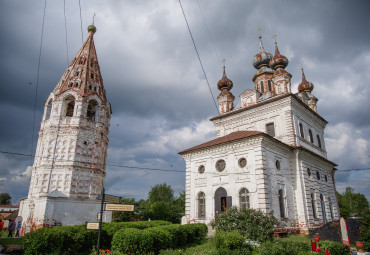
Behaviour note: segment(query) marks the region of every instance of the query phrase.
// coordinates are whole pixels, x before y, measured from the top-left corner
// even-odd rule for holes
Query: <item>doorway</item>
[[[215,192],[215,198],[214,196],[215,206],[215,215],[222,213],[226,211],[226,208],[228,208],[232,206],[231,196],[227,197],[227,192],[223,187],[219,187]]]

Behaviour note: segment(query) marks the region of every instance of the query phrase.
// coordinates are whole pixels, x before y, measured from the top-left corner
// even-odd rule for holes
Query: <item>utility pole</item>
[[[97,251],[97,255],[99,255],[99,253],[101,242],[101,228],[103,216],[104,206],[105,193],[105,189],[103,186],[102,193],[101,207],[100,214],[99,225],[98,236]]]

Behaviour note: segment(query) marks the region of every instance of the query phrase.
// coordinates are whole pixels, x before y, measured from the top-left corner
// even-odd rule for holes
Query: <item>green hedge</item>
[[[143,230],[133,229],[121,229],[114,234],[112,242],[112,250],[121,252],[125,254],[144,254],[153,253],[158,254],[159,251],[170,248],[178,248],[191,245],[198,244],[204,240],[207,234],[207,226],[204,224],[193,224],[183,225],[176,224],[172,225],[160,226]]]
[[[78,226],[64,226],[49,228],[44,228],[33,231],[25,235],[24,240],[24,248],[25,254],[63,254],[67,255],[80,254],[89,254],[93,248],[93,247],[97,245],[98,231],[93,229],[89,231],[85,229],[85,225],[80,225]],[[154,227],[172,224],[164,221],[144,221],[140,222],[102,223],[101,240],[101,249],[110,249],[114,233],[121,229],[137,229],[141,230]]]
[[[286,241],[270,241],[263,243],[260,248],[260,254],[263,255],[286,255],[297,254],[301,252],[311,251],[311,244],[308,242]]]
[[[230,231],[226,232],[222,231],[217,231],[215,236],[216,242],[216,247],[219,248],[225,248],[234,250],[242,247],[244,242],[245,242],[245,238],[237,231]]]
[[[349,254],[349,247],[345,246],[341,243],[327,240],[322,240],[324,241],[319,241],[319,247],[320,247],[322,251],[329,250],[329,251],[331,255],[336,255]]]

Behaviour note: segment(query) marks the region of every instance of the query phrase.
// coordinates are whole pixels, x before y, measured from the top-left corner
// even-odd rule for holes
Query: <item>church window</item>
[[[268,87],[269,91],[272,91],[271,80],[268,80]]]
[[[332,203],[330,197],[328,198],[329,202],[329,206],[331,219],[333,220],[334,218],[333,212],[333,208]]]
[[[240,158],[238,161],[238,163],[239,167],[243,168],[247,165],[247,161],[246,158],[242,157],[244,158]]]
[[[317,217],[316,208],[315,202],[315,198],[314,193],[311,193],[311,203],[313,214],[314,219],[318,218]]]
[[[311,143],[314,143],[313,136],[311,129],[309,129],[309,138]]]
[[[326,217],[326,210],[325,205],[324,198],[322,194],[320,194],[320,200],[321,208],[323,223],[325,224],[327,222]]]
[[[92,90],[92,85],[89,85],[89,89]]]
[[[198,167],[198,171],[200,174],[204,173],[205,169],[204,165],[202,165]]]
[[[49,119],[51,114],[52,106],[52,99],[49,100],[46,110],[45,119],[45,120]]]
[[[224,170],[226,166],[226,162],[225,161],[221,159],[222,160],[218,160],[216,163],[216,170],[220,172],[222,172]]]
[[[97,90],[96,85],[94,88],[95,93]]]
[[[280,161],[278,160],[276,160],[275,165],[276,165],[276,169],[279,170],[280,170]]]
[[[317,139],[319,148],[322,148],[320,137],[321,136],[317,135]]]
[[[283,189],[279,189],[279,201],[280,213],[280,217],[282,218],[286,218],[285,200],[284,190]]]
[[[320,175],[319,171],[316,171],[316,176],[319,181],[320,179]]]
[[[70,88],[74,85],[73,84],[71,81],[69,84],[69,88]]]
[[[204,219],[205,217],[206,208],[205,205],[206,207],[205,200],[205,194],[203,192],[199,192],[198,195],[198,218],[200,218]]]
[[[80,74],[80,72],[78,70],[76,73],[76,76],[79,76]]]
[[[307,172],[308,176],[311,176],[311,172],[310,168],[307,168]]]
[[[271,136],[274,137],[275,137],[275,134],[274,123],[270,123],[266,124],[266,133]]]
[[[328,182],[328,179],[326,173],[325,176],[325,182]]]
[[[94,74],[91,74],[91,79],[94,79]]]
[[[65,116],[68,117],[73,117],[74,113],[75,101],[74,97],[70,96],[68,96],[64,101]]]
[[[239,200],[240,208],[250,209],[250,203],[249,192],[246,188],[242,188],[239,193]]]
[[[96,121],[97,113],[98,104],[97,103],[95,100],[90,100],[88,105],[87,112],[86,116],[88,120],[95,121]]]
[[[264,93],[264,85],[262,80],[260,83],[261,91],[261,93]]]
[[[90,66],[93,67],[93,61],[91,61]]]
[[[302,123],[299,123],[300,136],[303,138],[304,138],[304,131]]]

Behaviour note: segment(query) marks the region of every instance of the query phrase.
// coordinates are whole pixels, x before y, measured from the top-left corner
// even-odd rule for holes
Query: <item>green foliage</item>
[[[135,211],[132,212],[128,211],[113,211],[112,214],[112,221],[115,222],[123,222],[136,221],[141,219],[141,215],[139,211],[138,211],[140,207],[140,203],[135,201],[135,198],[129,198],[123,197],[121,200],[121,204],[132,205],[134,205]]]
[[[370,211],[369,209],[365,215],[360,219],[361,224],[360,231],[361,237],[361,241],[363,241],[365,243],[364,248],[365,251],[370,251]]]
[[[322,251],[329,250],[330,254],[333,255],[341,255],[349,253],[349,248],[341,243],[327,240],[324,240],[319,242],[319,247],[320,247]]]
[[[0,205],[11,205],[11,197],[9,193],[0,193]]]
[[[149,193],[149,202],[152,203],[163,201],[165,202],[172,203],[174,200],[174,192],[171,187],[170,185],[166,185],[166,183],[162,183],[164,184],[158,184],[152,187],[150,192]]]
[[[250,209],[243,209],[239,210],[235,207],[227,209],[224,213],[217,215],[215,221],[213,225],[218,231],[231,231],[236,230],[243,236],[247,239],[256,241],[261,243],[268,240],[272,240],[273,236],[274,226],[277,222],[276,218],[270,213],[266,214],[258,210]]]
[[[164,250],[168,248],[177,248],[177,244],[185,244],[189,245],[193,244],[197,244],[203,241],[207,233],[207,227],[203,224],[192,224],[191,227],[185,227],[186,225],[174,225],[160,226],[143,230],[135,229],[121,229],[114,234],[112,242],[112,249],[126,254],[146,254],[153,253],[158,254],[159,250]],[[179,231],[183,232],[181,235]]]
[[[364,195],[360,193],[354,193],[354,189],[350,187],[347,187],[345,192],[341,194],[337,192],[338,202],[341,216],[345,218],[349,217],[351,213],[355,213],[364,214],[369,210],[369,205],[365,195]]]
[[[309,251],[311,250],[311,246],[309,242],[298,242],[292,241],[294,242],[284,241],[269,241],[264,243],[263,243],[260,248],[260,254],[263,255],[287,255],[296,254],[300,252],[304,252]]]
[[[227,232],[221,231],[217,231],[215,236],[216,242],[216,247],[219,248],[225,248],[234,250],[242,247],[245,241],[245,238],[237,231],[231,231]]]

